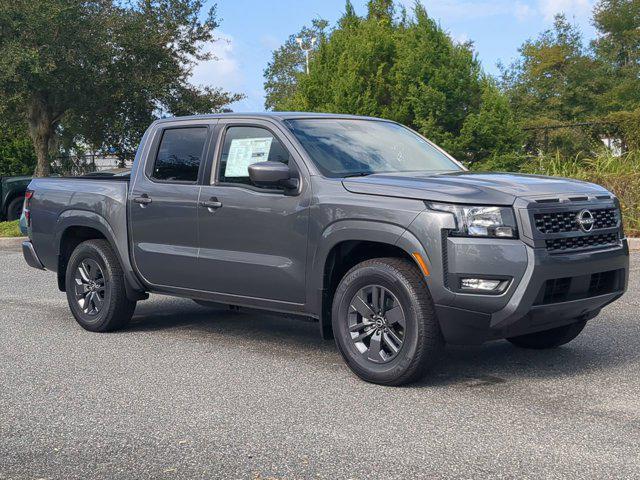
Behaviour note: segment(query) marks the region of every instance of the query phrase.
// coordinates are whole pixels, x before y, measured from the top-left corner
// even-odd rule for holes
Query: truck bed
[[[129,182],[127,177],[87,177],[54,177],[33,179],[28,187],[35,192],[31,202],[31,225],[29,229],[29,235],[43,265],[50,270],[57,271],[58,254],[57,247],[60,243],[60,236],[64,235],[67,225],[95,224],[96,219],[102,228],[104,236],[113,239],[121,259],[128,259],[127,201]]]

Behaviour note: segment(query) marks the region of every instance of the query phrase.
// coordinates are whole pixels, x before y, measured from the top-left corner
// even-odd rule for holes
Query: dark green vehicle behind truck
[[[26,189],[32,177],[24,176],[15,176],[13,177],[0,177],[0,221],[12,221],[20,218]]]

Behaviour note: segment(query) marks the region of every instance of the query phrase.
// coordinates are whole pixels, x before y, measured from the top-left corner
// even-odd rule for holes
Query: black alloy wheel
[[[94,316],[100,313],[105,304],[106,299],[108,302],[109,286],[106,282],[103,271],[98,263],[94,259],[87,258],[78,265],[74,276],[75,286],[75,298],[78,305],[83,312],[90,316]]]
[[[394,294],[381,285],[369,285],[360,289],[352,299],[350,303],[350,308],[347,320],[352,341],[356,349],[369,360],[375,363],[385,363],[394,359],[403,346],[406,326],[405,314],[399,301]]]

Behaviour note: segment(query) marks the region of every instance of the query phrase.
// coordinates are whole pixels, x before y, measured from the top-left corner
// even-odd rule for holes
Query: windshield
[[[430,172],[461,171],[461,167],[438,149],[409,129],[391,122],[370,120],[324,118],[326,119],[297,119],[287,120],[286,124],[302,145],[323,175],[330,177],[340,177],[397,172]]]

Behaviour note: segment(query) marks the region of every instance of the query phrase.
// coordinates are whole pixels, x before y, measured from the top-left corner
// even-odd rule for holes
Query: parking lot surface
[[[441,363],[423,383],[403,388],[382,387],[359,381],[344,365],[333,343],[319,339],[317,324],[260,313],[202,308],[189,300],[155,296],[139,304],[132,324],[124,331],[107,334],[87,333],[76,324],[67,308],[65,295],[57,290],[55,274],[29,269],[16,247],[0,247],[0,479],[248,478],[252,479],[353,478],[640,478],[640,257],[633,258],[629,293],[621,300],[605,309],[572,344],[552,351],[521,351],[503,340],[477,347],[448,347]]]

